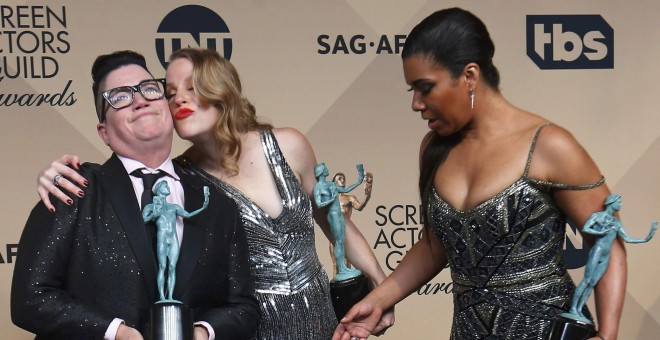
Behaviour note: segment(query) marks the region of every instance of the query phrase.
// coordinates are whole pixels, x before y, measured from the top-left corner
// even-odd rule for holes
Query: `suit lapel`
[[[212,204],[210,203],[208,208],[199,214],[189,219],[184,219],[184,225],[183,238],[181,246],[180,253],[176,268],[176,283],[174,293],[175,298],[182,296],[191,278],[199,257],[204,246],[208,218],[213,215],[209,213]],[[185,201],[185,205],[184,209],[189,212],[194,211],[202,207],[204,197],[203,190],[204,183],[201,178],[184,170],[174,161],[175,170],[180,177],[182,186],[184,190]],[[209,200],[213,201],[212,196]]]
[[[113,154],[111,158],[98,170],[97,174],[100,179],[100,183],[104,190],[108,192],[108,196],[111,203],[124,231],[138,263],[143,273],[143,278],[151,301],[157,301],[156,267],[155,255],[149,242],[149,238],[129,176],[120,160]]]

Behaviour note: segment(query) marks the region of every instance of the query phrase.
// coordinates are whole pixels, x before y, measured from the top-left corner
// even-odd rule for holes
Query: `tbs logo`
[[[599,15],[528,15],[526,20],[527,38],[527,54],[540,69],[614,69],[614,32],[611,26]]]
[[[161,22],[157,31],[157,37],[155,41],[156,52],[162,66],[166,69],[168,62],[168,58],[173,52],[182,48],[191,47],[207,48],[216,51],[229,61],[232,51],[232,40],[229,34],[228,26],[220,16],[211,10],[205,7],[197,5],[186,5],[177,8],[166,15]]]

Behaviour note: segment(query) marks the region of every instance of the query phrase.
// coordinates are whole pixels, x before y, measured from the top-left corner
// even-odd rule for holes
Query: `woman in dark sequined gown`
[[[177,133],[182,138],[192,142],[193,146],[176,159],[184,168],[205,177],[227,193],[238,205],[246,231],[250,253],[250,262],[262,316],[256,339],[271,340],[298,339],[316,340],[329,339],[337,324],[329,293],[329,280],[316,254],[314,231],[314,220],[319,224],[326,236],[331,237],[325,209],[313,208],[309,198],[316,183],[314,172],[316,161],[313,150],[303,134],[293,128],[274,128],[257,120],[254,107],[242,95],[238,74],[231,64],[213,51],[199,49],[182,49],[172,54],[167,71],[167,87],[166,92]],[[346,254],[349,261],[368,276],[374,285],[379,284],[385,276],[367,242],[353,223],[347,220],[346,229]],[[85,180],[63,164],[79,164],[76,156],[63,156],[60,161],[42,172],[39,192],[44,193],[48,190],[61,199],[69,198],[46,179],[55,173],[59,173],[81,185]],[[391,309],[373,332],[379,332],[394,324],[394,315]],[[79,192],[79,188],[69,182],[61,186],[72,192]],[[41,197],[48,207],[47,194]],[[222,339],[222,335],[217,334],[215,339]]]
[[[419,186],[423,212],[426,219],[423,238],[412,247],[398,267],[382,284],[348,312],[335,332],[333,340],[366,338],[379,319],[382,311],[392,307],[449,265],[453,282],[454,311],[450,339],[545,339],[556,316],[568,310],[575,287],[562,261],[566,218],[581,227],[592,213],[602,210],[604,200],[610,193],[596,165],[570,133],[539,116],[512,106],[499,92],[499,74],[492,62],[494,47],[485,25],[472,14],[456,7],[434,13],[415,27],[408,36],[402,55],[405,79],[413,92],[412,107],[427,122],[430,130],[421,143]],[[625,291],[626,277],[625,251],[621,242],[616,242],[612,250],[613,259],[605,276],[596,288],[596,300],[599,334],[595,339],[616,339]]]

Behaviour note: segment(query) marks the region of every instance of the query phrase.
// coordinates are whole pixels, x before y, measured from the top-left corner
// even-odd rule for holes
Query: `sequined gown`
[[[538,181],[527,177],[538,134],[546,124],[538,129],[532,141],[524,173],[520,179],[493,197],[469,211],[458,211],[448,204],[433,190],[428,204],[431,230],[440,238],[446,250],[452,277],[454,310],[451,339],[456,340],[471,339],[544,339],[549,334],[553,319],[560,313],[568,311],[575,286],[561,260],[565,234],[565,218],[549,192],[541,189],[581,190],[593,188],[603,183],[604,179],[591,185],[574,186]]]
[[[241,192],[232,186],[201,170],[184,157],[177,157],[178,161],[203,176],[226,192],[238,205],[245,228],[250,252],[249,256],[251,269],[255,279],[256,295],[259,301],[262,317],[255,339],[283,340],[294,339],[325,340],[330,339],[337,323],[329,295],[329,280],[318,258],[316,253],[311,201],[285,160],[271,130],[261,133],[261,142],[283,203],[283,212],[276,218],[272,218]]]

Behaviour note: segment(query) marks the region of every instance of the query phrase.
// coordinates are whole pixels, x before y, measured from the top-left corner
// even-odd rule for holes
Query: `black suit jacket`
[[[144,332],[148,319],[148,310],[158,298],[156,280],[157,264],[130,179],[120,160],[114,154],[104,165],[85,163],[80,173],[90,182],[84,199],[76,200],[71,207],[57,202],[55,214],[49,212],[40,201],[32,211],[21,237],[13,277],[11,297],[11,320],[18,326],[36,334],[37,338],[58,339],[101,339],[113,318],[125,319],[127,325]],[[210,200],[208,208],[196,216],[184,220],[184,232],[176,272],[176,285],[173,297],[194,309],[194,321],[207,321],[213,327],[218,339],[248,339],[256,330],[260,315],[248,262],[248,250],[243,227],[235,203],[212,185],[208,185],[210,189]],[[194,211],[202,206],[204,180],[175,163],[175,168],[185,192],[185,210]]]

